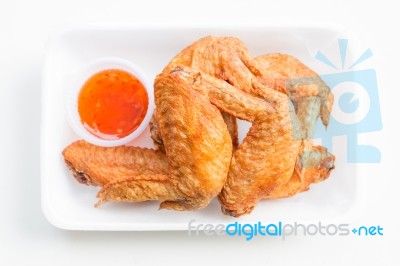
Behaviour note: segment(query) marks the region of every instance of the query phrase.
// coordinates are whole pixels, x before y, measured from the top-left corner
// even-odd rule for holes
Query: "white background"
[[[93,0],[45,1],[1,0],[0,5],[0,194],[0,265],[173,265],[206,265],[210,264],[245,265],[261,264],[276,265],[390,265],[400,265],[397,240],[400,236],[398,189],[400,185],[398,171],[398,134],[395,127],[398,123],[399,69],[398,65],[400,44],[396,25],[400,24],[396,7],[379,2],[319,1],[274,1],[270,3],[258,1],[151,1]],[[384,130],[369,136],[371,143],[379,147],[382,153],[382,163],[368,166],[367,187],[367,208],[353,223],[359,225],[381,225],[384,229],[384,237],[298,237],[285,240],[266,238],[256,238],[249,242],[237,237],[188,237],[186,232],[72,232],[56,229],[45,220],[40,208],[40,186],[39,155],[41,76],[46,40],[51,33],[68,24],[92,23],[163,23],[190,23],[237,23],[306,24],[316,25],[327,23],[350,26],[374,52],[374,66],[377,72]]]

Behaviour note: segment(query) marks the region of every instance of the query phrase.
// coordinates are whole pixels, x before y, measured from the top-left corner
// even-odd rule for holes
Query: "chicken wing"
[[[295,106],[296,114],[306,131],[305,138],[311,139],[313,135],[313,131],[316,120],[320,116],[324,126],[328,125],[333,102],[333,96],[329,88],[319,76],[319,75],[310,69],[297,59],[292,56],[284,54],[267,54],[258,57],[255,59],[258,63],[264,75],[279,81],[285,88],[285,92]]]
[[[325,126],[328,125],[333,102],[333,96],[330,92],[329,88],[316,73],[303,64],[297,59],[291,56],[283,54],[269,54],[253,58],[243,42],[236,38],[230,37],[215,37],[209,36],[200,39],[189,46],[176,55],[164,69],[163,73],[167,73],[178,66],[186,66],[225,81],[237,88],[252,95],[266,97],[265,90],[272,89],[282,92],[288,95],[295,107],[296,114],[306,131],[304,137],[308,139],[312,138],[315,121],[320,116]],[[230,123],[235,126],[228,127],[235,149],[238,143],[236,119],[226,114],[224,118],[228,125]],[[160,139],[154,131],[152,137],[156,146],[160,148]]]
[[[264,74],[277,80],[286,85],[286,93],[289,97],[295,108],[297,116],[305,131],[305,139],[311,139],[313,135],[313,131],[316,120],[319,116],[326,127],[328,124],[333,102],[333,96],[328,87],[318,75],[298,60],[292,56],[284,54],[268,54],[256,58]],[[328,152],[323,146],[313,146],[311,141],[304,139],[295,168],[294,173],[288,183],[279,187],[266,197],[269,199],[292,196],[308,189],[310,184],[319,182],[327,178],[334,167],[334,163],[335,157]]]
[[[153,116],[150,122],[150,135],[153,141],[153,143],[156,149],[157,150],[163,153],[165,153],[165,151],[163,141],[160,135],[158,121],[156,118],[157,116],[157,109],[155,109],[153,115]],[[221,114],[227,127],[229,133],[231,138],[233,150],[237,148],[239,144],[238,137],[238,128],[236,118],[224,112],[221,112]]]
[[[270,94],[263,99],[255,97],[236,88],[223,81],[202,73],[198,73],[188,68],[182,67],[174,70],[174,75],[178,75],[188,80],[192,80],[191,89],[201,92],[208,97],[211,102],[220,109],[235,117],[252,122],[251,127],[243,142],[233,154],[227,181],[219,197],[224,213],[236,217],[251,212],[258,201],[265,198],[273,198],[289,196],[307,189],[310,184],[326,178],[333,166],[334,157],[321,147],[313,147],[311,143],[302,139],[303,129],[294,112],[294,108],[286,95],[274,90],[265,91]],[[295,164],[297,169],[294,174]]]
[[[260,82],[262,81],[273,88],[273,84],[268,84],[274,80],[268,79],[264,80],[257,66],[252,65],[258,63],[252,57],[244,45],[239,39],[228,37],[224,38],[208,36],[200,39],[183,50],[171,60],[171,62],[164,68],[163,73],[169,73],[175,68],[181,66],[185,66],[226,81],[231,84],[244,91],[251,92],[253,87],[261,87]],[[238,137],[236,119],[227,114],[223,114],[224,119],[228,127],[232,140],[232,144],[235,149],[238,145]],[[151,134],[156,147],[162,149],[160,145],[160,138],[155,131],[156,127],[152,127]],[[155,118],[153,121],[156,124]]]
[[[63,152],[64,159],[68,167],[78,182],[88,185],[101,186],[120,178],[131,177],[135,177],[141,175],[168,174],[168,164],[165,154],[159,151],[144,148],[123,146],[115,147],[99,147],[83,141],[77,141],[66,147]]]
[[[253,58],[248,50],[240,39],[232,37],[218,37],[208,36],[198,40],[186,48],[173,58],[168,65],[164,68],[163,73],[168,73],[175,68],[181,66],[185,66],[192,69],[225,81],[244,92],[251,93],[255,95],[266,88],[271,89],[275,87],[275,80],[267,76],[261,71],[261,67],[258,61]]]
[[[179,210],[192,210],[206,207],[211,199],[218,195],[226,181],[230,160],[232,156],[232,143],[226,126],[219,110],[209,102],[207,98],[197,91],[190,89],[193,80],[185,78],[177,74],[160,74],[155,82],[155,99],[157,108],[159,132],[165,149],[166,159],[168,163],[168,173],[151,174],[118,178],[108,183],[98,192],[99,204],[109,201],[127,201],[132,202],[148,200],[159,200],[163,201],[160,208]]]
[[[221,80],[205,74],[193,71],[187,67],[173,70],[173,75],[178,76],[191,82],[191,89],[201,92],[208,97],[211,102],[221,110],[241,119],[249,121],[252,125],[243,142],[233,154],[227,181],[219,197],[224,212],[233,216],[238,216],[250,212],[259,200],[269,194],[276,188],[288,182],[292,175],[295,163],[301,147],[301,141],[292,137],[301,133],[301,126],[294,113],[294,109],[286,95],[273,90],[265,91],[269,95],[263,99],[248,94]]]
[[[316,73],[303,64],[297,59],[291,56],[283,54],[276,54],[264,55],[253,59],[245,46],[239,39],[227,37],[221,38],[209,36],[201,39],[186,48],[180,53],[163,69],[165,73],[179,65],[183,65],[225,81],[243,91],[264,98],[268,97],[268,90],[274,89],[288,95],[295,108],[296,115],[304,130],[303,139],[308,139],[312,138],[314,126],[317,119],[320,116],[324,124],[328,126],[333,100],[333,96],[327,86]],[[295,171],[293,175],[285,185],[277,186],[275,193],[267,194],[269,199],[279,197],[293,195],[306,189],[309,185],[329,176],[329,172],[333,168],[334,156],[326,152],[319,155],[314,167],[303,166],[301,163],[308,153],[307,148],[311,145],[307,140],[300,143],[301,150],[294,166]],[[235,121],[234,117],[227,115],[231,121]],[[328,160],[332,164],[323,164]],[[265,187],[266,190],[271,190],[271,187]],[[299,141],[299,135],[295,136]]]
[[[291,197],[298,193],[308,190],[310,185],[324,180],[329,177],[330,173],[334,168],[335,157],[327,151],[327,149],[321,146],[315,146],[309,141],[305,140],[302,144],[302,147],[297,160],[292,176],[288,182],[280,186],[265,196],[265,199],[271,199]]]

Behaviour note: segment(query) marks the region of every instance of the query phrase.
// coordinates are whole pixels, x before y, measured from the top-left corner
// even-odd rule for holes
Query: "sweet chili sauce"
[[[133,75],[125,71],[117,69],[109,69],[97,73],[90,77],[83,86],[78,97],[78,109],[81,120],[87,130],[98,137],[108,140],[120,139],[132,133],[142,122],[146,114],[148,106],[148,95],[142,83]]]

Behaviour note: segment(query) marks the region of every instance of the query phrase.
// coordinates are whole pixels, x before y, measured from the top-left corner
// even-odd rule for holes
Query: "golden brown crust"
[[[262,99],[246,93],[223,81],[202,73],[193,71],[189,68],[181,67],[174,70],[174,75],[180,75],[183,79],[192,80],[192,89],[207,95],[210,101],[220,109],[236,117],[253,123],[243,142],[234,153],[228,175],[228,179],[219,197],[224,213],[234,216],[239,216],[250,212],[259,200],[269,193],[275,188],[287,182],[291,177],[300,147],[300,141],[293,138],[294,130],[300,131],[301,127],[295,126],[296,120],[293,108],[288,100],[287,96],[274,90],[265,90],[266,98]]]
[[[184,66],[197,70],[234,84],[241,87],[242,90],[247,90],[252,87],[248,68],[244,62],[251,62],[251,56],[245,48],[243,43],[238,38],[218,38],[209,36],[200,39],[184,49],[172,59],[168,65],[163,69],[163,73],[167,74],[177,67]],[[233,148],[236,149],[238,145],[238,132],[236,119],[228,114],[222,113],[224,120],[227,124],[228,130],[231,136]],[[157,131],[155,115],[153,115],[153,122],[151,130],[152,139],[157,149],[163,150]]]
[[[221,112],[223,118],[226,125],[231,138],[233,149],[237,148],[239,144],[238,135],[238,128],[236,118],[224,112]],[[150,124],[150,132],[153,143],[156,149],[164,153],[165,153],[164,145],[160,135],[158,122],[156,118],[156,110],[155,110],[152,118]]]
[[[264,198],[269,199],[284,198],[293,196],[303,191],[307,191],[312,183],[317,183],[324,180],[329,177],[330,173],[334,168],[334,163],[335,157],[328,152],[327,149],[321,146],[313,146],[310,141],[304,141],[303,145],[296,164],[295,169],[291,178],[287,183],[274,190]]]
[[[99,147],[83,141],[77,141],[66,147],[63,152],[64,159],[67,165],[78,182],[89,185],[96,185],[101,186],[114,180],[119,178],[150,174],[163,174],[167,173],[168,169],[167,161],[165,155],[160,152],[144,148],[120,146],[111,148]]]
[[[236,118],[232,116],[227,113],[223,112],[221,112],[223,118],[226,125],[231,138],[233,150],[237,149],[238,145],[239,147],[238,131],[238,127]]]
[[[232,37],[218,37],[208,36],[198,40],[183,50],[171,60],[169,64],[163,69],[163,73],[169,73],[177,67],[184,66],[225,81],[238,89],[248,93],[257,94],[260,89],[273,89],[275,85],[275,80],[266,75],[261,71],[261,67],[257,61],[253,57],[240,39]]]
[[[254,59],[258,62],[264,75],[269,77],[275,79],[277,84],[284,88],[285,92],[290,98],[295,107],[297,116],[306,130],[306,138],[311,139],[313,134],[314,124],[319,116],[326,127],[328,125],[333,102],[333,95],[328,87],[318,74],[306,66],[295,57],[285,54],[268,54],[260,56]]]
[[[269,137],[273,143],[270,152],[262,149],[263,145],[258,143],[263,126],[254,124],[244,142],[234,154],[232,161],[228,179],[220,196],[224,213],[234,216],[238,216],[251,212],[256,202],[262,198],[272,198],[292,195],[308,188],[310,183],[316,182],[327,177],[333,166],[334,157],[326,156],[332,162],[332,167],[322,169],[318,167],[299,170],[299,165],[294,163],[293,158],[304,147],[300,139],[311,138],[315,122],[320,114],[325,125],[328,124],[333,97],[326,85],[315,72],[311,70],[294,57],[282,54],[265,55],[252,61],[244,46],[240,44],[236,46],[245,51],[241,54],[233,52],[228,46],[217,46],[222,43],[211,36],[200,40],[191,46],[191,50],[185,49],[182,56],[184,60],[180,61],[180,54],[164,70],[171,70],[171,67],[183,62],[190,67],[227,81],[241,90],[263,98],[271,105],[276,111],[275,115],[280,113],[293,121],[298,119],[304,130],[300,130],[300,124],[290,139],[282,140],[282,146],[277,144],[285,131],[283,124],[277,125],[275,129],[268,128],[264,130],[280,133]],[[276,110],[276,103],[288,103],[283,97],[278,97],[271,92],[271,82],[274,90],[288,94],[296,109],[296,115],[292,112]],[[242,95],[238,102],[242,102],[235,107],[222,105],[216,101],[212,102],[220,109],[232,115],[242,119],[246,119],[240,111],[246,103],[246,97]],[[259,170],[259,177],[253,173],[253,180],[247,179],[243,173],[244,169],[250,172],[254,168],[262,168],[259,152],[264,159],[270,156],[277,160],[265,161],[265,170],[281,178],[272,178]],[[203,54],[212,55],[214,59],[218,58],[218,63],[209,65],[212,58],[205,60]],[[293,176],[287,174],[291,171],[281,172],[285,165],[290,167],[286,169],[292,169]],[[292,149],[293,153],[288,153],[283,147],[297,147]],[[246,58],[239,64],[237,58]],[[325,157],[321,157],[319,162],[323,164]],[[219,89],[223,88],[226,84],[220,83]],[[215,56],[215,53],[219,53],[227,56]],[[248,109],[256,110],[257,106],[253,106]],[[228,100],[224,99],[226,105],[232,98]],[[221,41],[227,43],[227,37]],[[270,120],[277,121],[271,115]],[[229,80],[229,73],[234,75]],[[236,39],[231,42],[238,44]],[[213,53],[207,50],[215,49]],[[222,61],[228,58],[232,61]],[[231,69],[225,72],[221,69]],[[273,180],[269,185],[267,180]],[[250,191],[246,197],[246,190]],[[255,183],[254,187],[248,185]],[[288,122],[286,127],[291,127]],[[291,157],[290,161],[284,160]],[[293,174],[293,168],[297,170]],[[254,180],[265,180],[259,182]],[[247,62],[246,66],[243,61]]]
[[[98,207],[104,203],[109,201],[124,202],[139,202],[157,199],[161,201],[183,198],[177,189],[178,185],[177,181],[167,175],[157,174],[153,175],[143,175],[121,178],[112,181],[104,185],[97,195],[99,202],[94,206]]]
[[[150,125],[150,135],[153,141],[153,142],[155,149],[160,151],[163,153],[165,153],[164,144],[162,139],[161,138],[159,130],[159,126],[157,116],[157,108],[156,108],[153,113],[152,120],[151,118]]]

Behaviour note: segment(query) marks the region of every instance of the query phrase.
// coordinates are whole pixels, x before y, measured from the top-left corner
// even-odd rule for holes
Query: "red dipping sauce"
[[[117,69],[109,69],[97,73],[90,77],[83,86],[78,97],[78,110],[81,121],[86,129],[94,135],[102,139],[109,140],[119,139],[127,136],[137,129],[143,120],[147,112],[148,106],[148,96],[145,88],[138,78],[125,71]]]

